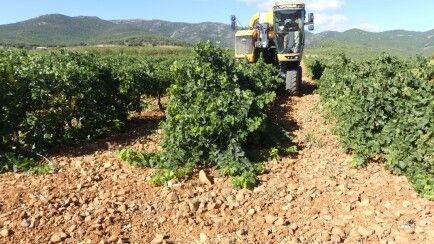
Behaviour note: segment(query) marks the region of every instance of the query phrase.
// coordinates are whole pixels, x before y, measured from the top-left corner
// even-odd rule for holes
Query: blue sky
[[[161,19],[173,21],[194,22],[212,21],[228,23],[230,14],[237,14],[242,24],[247,24],[249,18],[253,13],[269,9],[274,0],[2,0],[0,10],[0,24],[6,24],[20,21],[45,14],[58,13],[74,16],[97,16],[104,19],[129,19],[133,18],[150,19]],[[359,28],[372,31],[383,31],[393,29],[401,29],[423,31],[434,29],[434,0],[335,0],[305,0],[308,9],[316,14],[316,25],[317,31],[330,30],[336,30],[341,31],[352,28]]]

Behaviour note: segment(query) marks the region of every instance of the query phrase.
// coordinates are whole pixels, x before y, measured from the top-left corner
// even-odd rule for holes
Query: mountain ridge
[[[149,20],[145,19],[105,20],[95,16],[80,16],[72,17],[60,14],[49,14],[10,24],[0,25],[0,44],[7,45],[56,46],[104,44],[111,43],[131,45],[154,44],[166,44],[183,45],[187,43],[191,44],[203,40],[210,40],[216,42],[220,42],[222,46],[233,47],[234,41],[233,32],[228,24],[213,22],[190,23],[184,22],[174,22],[156,19]],[[352,29],[341,32],[335,31],[326,31],[318,33],[306,32],[306,46],[316,46],[331,40],[339,42],[352,43],[370,48],[396,49],[401,50],[409,55],[416,54],[431,55],[434,51],[434,29],[422,32],[403,30],[391,30],[380,32],[369,32],[359,29]]]
[[[58,14],[50,14],[15,23],[4,25],[0,25],[0,42],[4,45],[18,45],[41,46],[62,46],[90,44],[117,43],[128,42],[128,40],[140,38],[145,42],[147,41],[151,44],[182,44],[182,42],[157,33],[150,32],[130,25],[116,24],[111,21],[101,19],[95,16],[80,16],[74,17]]]

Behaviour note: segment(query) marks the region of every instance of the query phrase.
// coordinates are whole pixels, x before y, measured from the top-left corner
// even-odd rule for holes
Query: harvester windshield
[[[304,19],[305,15],[304,11],[298,10],[280,10],[274,12],[275,24],[274,28],[276,33],[276,42],[278,53],[298,53],[301,51],[303,30],[304,26]]]

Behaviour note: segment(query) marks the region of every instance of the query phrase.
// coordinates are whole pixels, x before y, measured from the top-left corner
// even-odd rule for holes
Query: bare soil
[[[181,182],[171,182],[165,187],[152,187],[147,183],[154,170],[132,167],[116,158],[116,151],[124,147],[152,151],[159,150],[158,143],[162,137],[157,125],[165,115],[159,112],[148,112],[131,124],[131,131],[95,143],[86,147],[67,150],[50,158],[58,164],[58,171],[48,175],[31,175],[8,173],[0,175],[0,243],[216,243],[425,243],[434,243],[434,203],[419,197],[413,190],[406,178],[392,175],[380,164],[373,163],[362,169],[350,168],[348,162],[352,157],[342,151],[337,137],[331,134],[332,125],[323,119],[318,95],[312,93],[314,86],[306,82],[304,95],[300,97],[281,97],[273,108],[276,117],[294,133],[294,137],[301,149],[297,156],[267,162],[268,172],[260,176],[261,184],[253,190],[234,190],[229,179],[219,176],[217,171],[210,169],[207,173],[213,185],[202,184],[198,177],[198,172],[189,180]]]

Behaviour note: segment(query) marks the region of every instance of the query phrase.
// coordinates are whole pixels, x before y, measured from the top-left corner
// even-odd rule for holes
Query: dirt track
[[[351,169],[346,162],[351,158],[342,152],[337,138],[331,134],[331,126],[325,123],[320,112],[318,95],[311,93],[313,87],[306,85],[306,93],[303,97],[281,98],[274,109],[285,125],[293,129],[295,138],[301,149],[298,156],[268,163],[269,172],[261,176],[261,185],[252,191],[244,190],[236,191],[231,188],[230,180],[218,176],[216,170],[208,172],[215,178],[212,186],[202,185],[196,177],[187,181],[157,188],[148,185],[147,180],[153,170],[133,168],[118,160],[115,155],[117,149],[125,147],[157,151],[160,136],[156,128],[163,114],[153,113],[131,125],[136,129],[130,133],[99,142],[85,148],[52,158],[59,164],[58,172],[51,175],[39,176],[8,173],[0,176],[0,243],[40,243],[55,242],[78,243],[142,243],[162,241],[181,243],[203,242],[210,243],[318,243],[322,242],[411,243],[434,243],[434,203],[418,197],[405,178],[391,175],[383,166],[374,163],[363,169]]]

